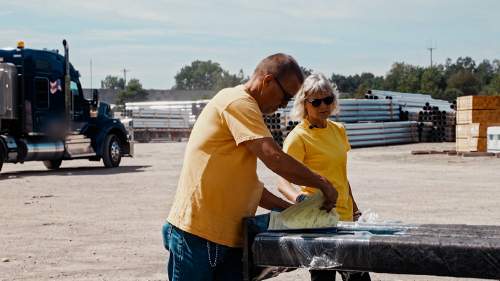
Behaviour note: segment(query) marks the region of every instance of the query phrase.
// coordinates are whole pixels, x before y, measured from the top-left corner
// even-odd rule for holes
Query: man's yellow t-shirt
[[[353,203],[349,191],[349,186],[347,176],[347,153],[351,148],[343,125],[339,123],[328,120],[326,128],[309,127],[312,125],[306,120],[304,120],[292,130],[284,141],[283,150],[310,169],[318,174],[327,178],[336,189],[338,193],[338,198],[336,204],[336,210],[342,221],[353,221]],[[312,194],[319,189],[302,186],[302,191],[307,194]]]
[[[256,156],[245,147],[241,142],[267,137],[272,137],[264,122],[261,112],[255,99],[247,93],[242,85],[225,89],[216,94],[203,110],[193,128],[187,145],[182,169],[174,202],[167,220],[175,226],[185,231],[213,242],[232,247],[242,247],[242,218],[255,215],[263,190],[263,185],[258,179],[256,171]]]

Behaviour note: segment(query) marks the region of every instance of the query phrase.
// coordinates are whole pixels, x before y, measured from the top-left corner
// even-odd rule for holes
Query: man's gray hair
[[[333,95],[334,97],[333,109],[331,114],[334,114],[338,112],[338,97],[339,95],[336,86],[329,81],[322,73],[313,73],[305,79],[303,85],[299,90],[295,97],[293,106],[292,117],[297,120],[301,120],[307,117],[307,113],[305,109],[305,105],[306,99],[310,97],[313,93],[325,93]]]

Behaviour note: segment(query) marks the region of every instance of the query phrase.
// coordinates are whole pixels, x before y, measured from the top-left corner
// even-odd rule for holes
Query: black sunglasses
[[[334,96],[330,96],[320,99],[307,99],[308,102],[314,107],[318,107],[323,103],[326,105],[331,105],[334,101]]]
[[[286,91],[277,78],[274,78],[274,79],[277,83],[281,91],[282,91],[284,95],[283,99],[283,103],[288,103],[293,97],[294,96],[290,94]]]

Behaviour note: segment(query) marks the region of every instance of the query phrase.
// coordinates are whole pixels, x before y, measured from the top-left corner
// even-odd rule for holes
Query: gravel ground
[[[38,162],[19,165],[6,164],[0,176],[0,280],[166,280],[165,267],[167,253],[162,247],[160,230],[172,202],[181,165],[185,143],[136,144],[136,157],[124,159],[120,168],[104,170],[101,163],[81,160],[64,162],[59,171],[48,171]],[[349,154],[349,176],[355,196],[362,210],[369,209],[379,215],[381,220],[396,220],[408,223],[441,223],[500,224],[500,208],[497,201],[500,196],[500,158],[468,158],[440,155],[426,155],[412,156],[409,152],[416,149],[451,149],[455,144],[443,144],[422,144],[356,149]],[[372,274],[372,280],[467,280],[424,276]],[[276,181],[274,175],[261,164],[258,173],[268,188],[275,192]],[[298,270],[280,276],[271,280],[308,280],[307,270]]]

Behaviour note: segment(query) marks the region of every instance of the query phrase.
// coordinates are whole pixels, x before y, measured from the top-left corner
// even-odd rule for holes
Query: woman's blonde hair
[[[331,114],[334,114],[338,112],[338,92],[336,86],[329,81],[322,73],[313,73],[306,78],[302,86],[296,95],[294,100],[292,114],[291,114],[293,119],[300,120],[307,118],[307,113],[305,107],[305,103],[307,98],[316,93],[326,93],[330,94],[334,96],[334,100],[333,107]]]

